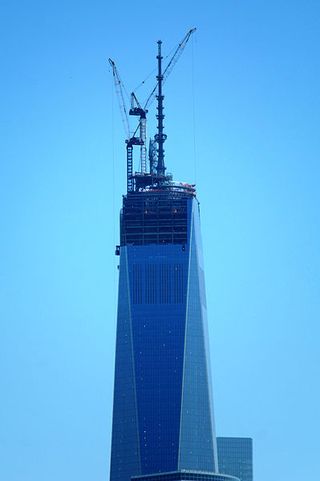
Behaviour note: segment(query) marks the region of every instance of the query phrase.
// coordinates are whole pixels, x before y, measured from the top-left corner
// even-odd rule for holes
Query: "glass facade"
[[[238,477],[241,481],[253,481],[253,445],[251,438],[231,437],[218,437],[217,440],[218,453],[219,469],[220,472]]]
[[[217,473],[210,473],[199,471],[185,470],[181,470],[183,471],[164,473],[160,474],[148,475],[133,477],[131,481],[239,481],[239,479],[233,476],[226,475]]]
[[[218,472],[217,455],[207,340],[206,300],[199,221],[199,205],[193,194],[173,190],[130,192],[124,198],[121,216],[121,233],[116,356],[110,481],[130,481],[131,477],[191,470],[199,472]]]

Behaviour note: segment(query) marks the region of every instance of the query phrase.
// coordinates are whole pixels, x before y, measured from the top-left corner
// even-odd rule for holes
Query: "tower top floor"
[[[176,244],[187,245],[190,227],[189,223],[192,202],[196,202],[194,187],[187,184],[172,182],[167,185],[145,187],[129,193],[123,197],[123,204],[121,214],[121,229],[120,242],[121,246],[128,245],[169,244]]]

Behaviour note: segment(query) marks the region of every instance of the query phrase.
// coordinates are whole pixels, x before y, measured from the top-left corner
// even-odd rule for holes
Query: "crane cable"
[[[112,147],[112,232],[113,246],[117,245],[116,244],[116,227],[115,204],[115,165],[116,161],[115,154],[115,131],[114,124],[115,126],[114,115],[114,107],[115,87],[114,83],[111,78],[111,125]],[[113,272],[114,270],[113,281],[113,292],[116,299],[117,293],[117,258],[115,258],[114,263],[114,267]],[[114,322],[116,325],[116,312],[114,318]]]
[[[197,150],[196,124],[196,115],[195,108],[196,104],[195,85],[195,48],[196,38],[192,37],[192,46],[191,50],[192,52],[191,59],[192,57],[191,66],[191,75],[192,97],[192,112],[193,134],[193,150],[194,170],[194,183],[197,184],[197,165],[198,161]]]
[[[153,76],[156,71],[156,68],[154,68],[145,78],[142,82],[141,82],[134,88],[132,92],[135,93],[139,88],[143,86],[150,77]]]
[[[154,76],[155,72],[157,72],[157,68],[154,68],[144,79],[144,80],[137,85],[133,90],[133,94],[134,93],[141,87],[142,87],[151,76]],[[175,47],[173,47],[164,58],[164,60],[167,60],[173,53],[175,49]]]

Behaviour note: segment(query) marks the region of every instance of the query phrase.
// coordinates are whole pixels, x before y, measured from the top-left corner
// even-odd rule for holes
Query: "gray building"
[[[235,437],[217,437],[218,458],[219,470],[220,473],[226,474],[238,477],[242,481],[253,481],[253,444],[251,438]]]

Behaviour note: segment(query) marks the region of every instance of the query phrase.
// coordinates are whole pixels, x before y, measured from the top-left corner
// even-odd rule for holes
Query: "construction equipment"
[[[117,68],[114,61],[109,57],[109,63],[112,68],[115,86],[115,88],[117,95],[122,119],[126,135],[127,165],[127,188],[128,192],[133,190],[133,145],[140,145],[140,155],[141,159],[140,164],[141,172],[146,172],[146,113],[147,111],[141,107],[137,98],[133,92],[131,95],[131,107],[129,111],[129,115],[140,116],[139,124],[132,137],[130,134],[130,130],[129,119],[123,92],[124,88]],[[138,128],[140,130],[138,138],[136,135]]]
[[[139,131],[139,135],[141,143],[140,146],[140,168],[142,173],[146,173],[146,158],[147,154],[146,143],[146,115],[148,111],[142,108],[134,92],[131,92],[131,107],[129,111],[129,115],[135,116],[139,116],[139,126],[138,124]]]
[[[115,88],[117,94],[119,105],[121,116],[127,139],[129,139],[130,135],[130,129],[128,115],[124,98],[123,89],[123,85],[118,71],[114,61],[110,58],[108,60],[112,68],[113,76],[114,80]]]
[[[133,91],[130,96],[131,104],[129,111],[129,115],[139,117],[139,122],[132,136],[130,132],[129,119],[123,93],[124,87],[114,61],[109,58],[109,62],[112,68],[116,93],[117,93],[121,115],[126,134],[127,166],[127,192],[131,192],[153,184],[159,185],[170,180],[172,178],[165,173],[166,169],[164,159],[164,143],[167,137],[164,131],[164,123],[163,103],[164,97],[162,91],[163,84],[171,72],[182,53],[190,37],[197,29],[192,27],[187,33],[179,44],[164,70],[162,71],[162,58],[161,48],[162,42],[158,40],[158,70],[156,78],[157,82],[146,101],[144,107],[142,107]],[[156,97],[157,101],[157,133],[154,137],[154,140],[150,140],[149,149],[149,168],[147,172],[146,121],[147,108]],[[133,146],[140,146],[140,171],[134,173]]]

